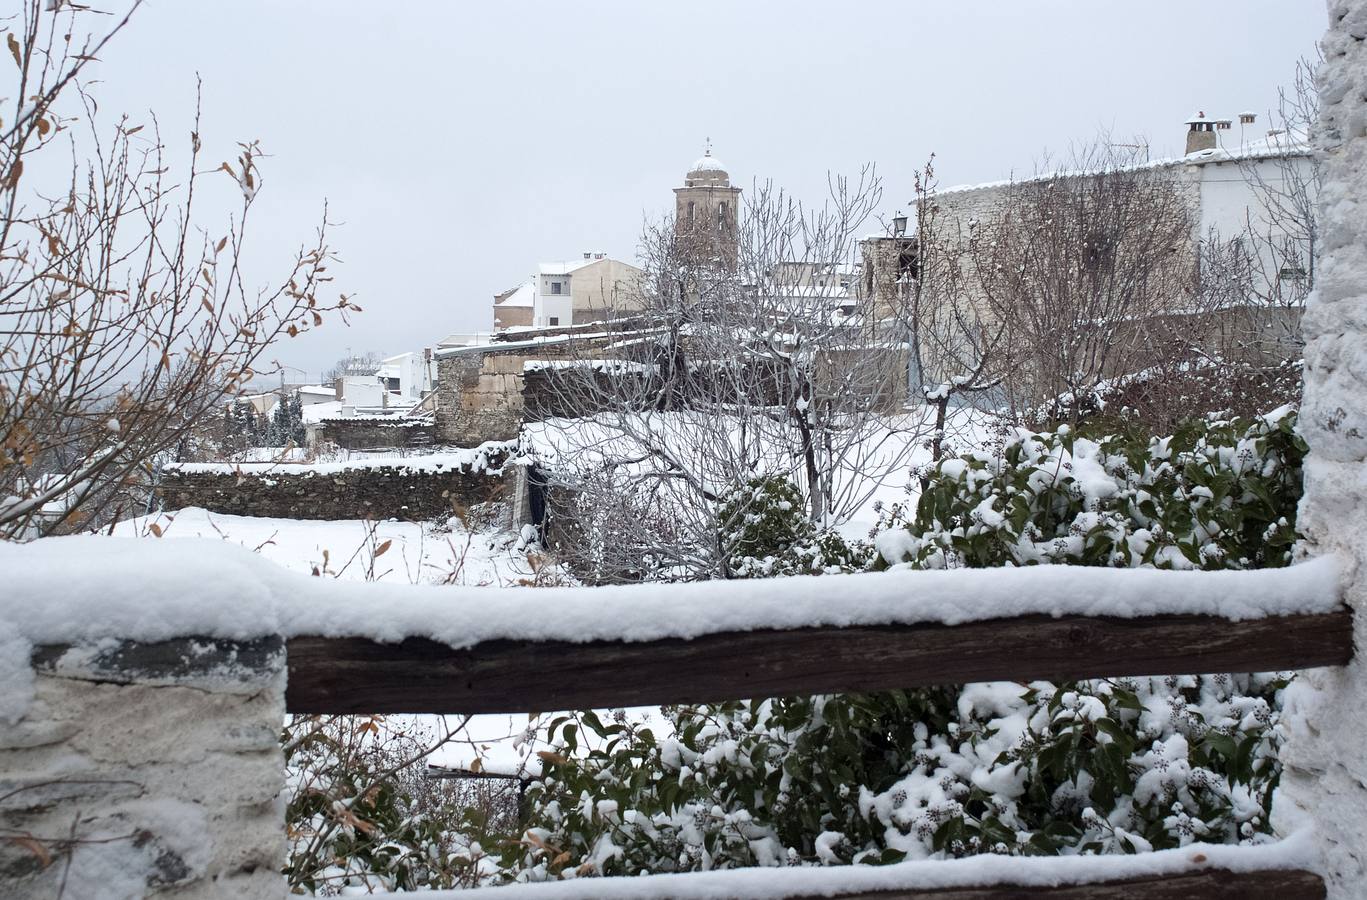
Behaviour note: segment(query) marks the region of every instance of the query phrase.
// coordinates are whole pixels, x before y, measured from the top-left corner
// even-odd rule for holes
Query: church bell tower
[[[719,260],[729,269],[736,268],[738,245],[738,208],[741,189],[731,185],[728,174],[723,164],[710,154],[710,144],[703,157],[695,161],[685,176],[684,186],[675,188],[676,200],[675,231],[689,255],[698,260]]]

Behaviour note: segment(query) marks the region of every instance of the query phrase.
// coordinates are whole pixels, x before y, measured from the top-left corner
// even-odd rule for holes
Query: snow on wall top
[[[1218,572],[1176,572],[1054,566],[926,572],[909,571],[684,584],[539,589],[370,584],[318,579],[281,569],[238,545],[209,540],[131,541],[96,535],[45,538],[28,544],[0,544],[0,569],[7,582],[0,603],[0,639],[8,622],[34,644],[83,642],[114,638],[155,641],[187,636],[245,639],[262,635],[364,637],[387,642],[425,636],[458,648],[496,639],[645,641],[770,628],[964,622],[1031,614],[1135,617],[1168,613],[1207,614],[1237,620],[1285,614],[1326,612],[1340,603],[1340,570],[1335,558],[1320,558],[1285,569]]]
[[[1168,875],[1212,869],[1245,872],[1312,867],[1318,855],[1313,833],[1306,829],[1273,844],[1243,846],[1194,843],[1183,848],[1128,855],[1025,857],[985,854],[958,859],[909,861],[885,866],[784,867],[761,867],[705,872],[632,877],[591,878],[533,884],[506,885],[472,890],[436,891],[423,895],[434,900],[478,900],[478,894],[503,900],[614,900],[621,898],[670,898],[674,900],[733,900],[740,897],[767,900],[794,897],[833,896],[858,892],[949,889],[1003,884],[1046,887]]]
[[[517,442],[487,441],[476,447],[412,457],[382,457],[323,463],[256,462],[248,463],[171,463],[164,468],[167,473],[260,476],[307,476],[336,474],[347,471],[362,469],[391,468],[407,472],[438,473],[452,471],[493,471],[499,466],[491,464],[491,458],[504,456],[515,451]],[[377,418],[369,420],[355,417],[336,420],[340,422],[368,421],[372,424],[408,426],[421,423],[412,419]]]

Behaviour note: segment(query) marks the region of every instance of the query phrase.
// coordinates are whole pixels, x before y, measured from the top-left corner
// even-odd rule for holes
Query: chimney
[[[606,252],[595,252],[593,256],[595,260],[600,260],[606,257]]]
[[[1202,150],[1214,149],[1217,145],[1214,122],[1205,118],[1205,112],[1201,111],[1185,122],[1190,127],[1186,137],[1186,148],[1185,153],[1189,155]]]
[[[1241,126],[1253,125],[1256,120],[1256,113],[1252,112],[1243,112],[1238,115]]]
[[[590,260],[592,257],[592,252],[585,251],[582,255],[584,260]]]

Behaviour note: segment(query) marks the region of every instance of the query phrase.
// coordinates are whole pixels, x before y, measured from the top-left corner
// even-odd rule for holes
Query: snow
[[[696,160],[689,169],[690,174],[697,172],[711,172],[725,174],[727,170],[722,162],[708,153],[703,157]]]
[[[954,624],[1030,614],[1134,617],[1170,613],[1214,615],[1234,620],[1331,611],[1340,603],[1340,566],[1329,556],[1276,570],[1203,572],[1043,566],[1025,568],[882,573],[644,586],[505,588],[353,583],[291,573],[242,547],[220,540],[128,540],[100,535],[80,535],[0,545],[0,570],[6,573],[7,589],[0,616],[32,643],[82,642],[114,637],[152,642],[190,634],[240,640],[269,634],[367,637],[384,642],[424,636],[460,649],[496,639],[584,642],[598,640],[645,641],[770,628],[931,623]]]
[[[567,343],[578,340],[590,341],[629,335],[632,339],[638,339],[661,333],[661,329],[644,327],[640,328],[622,328],[616,331],[601,330],[615,324],[615,320],[592,323],[599,330],[569,331],[558,330],[552,334],[538,334],[519,340],[509,340],[491,339],[488,343],[441,347],[433,355],[439,358],[475,353],[483,353],[533,349]],[[514,327],[502,330],[499,334],[518,333],[524,331],[540,331],[540,328],[524,328]]]
[[[588,369],[621,374],[631,373],[644,374],[655,372],[656,367],[648,364],[626,360],[580,359],[570,360],[528,360],[524,362],[523,369],[524,373],[557,370]]]
[[[341,416],[343,408],[346,405],[344,401],[333,399],[303,406],[301,413],[302,421],[306,424],[316,424],[324,420]]]
[[[193,507],[121,521],[112,529],[115,537],[153,539],[152,524],[161,531],[161,540],[211,539],[243,547],[284,569],[308,575],[316,568],[323,576],[348,581],[370,581],[388,584],[459,584],[471,586],[510,585],[532,574],[518,536],[500,528],[469,528],[454,518],[443,524],[401,521],[333,520],[305,520],[220,514]],[[390,544],[385,552],[372,558],[372,552],[384,543]]]
[[[291,462],[227,463],[173,463],[166,466],[164,471],[188,474],[234,474],[242,476],[278,475],[311,476],[335,474],[358,469],[390,468],[407,472],[441,473],[448,471],[461,471],[498,473],[502,467],[491,468],[490,457],[512,453],[516,449],[513,442],[489,441],[475,447],[409,457],[396,457],[391,454],[372,458],[354,459],[338,462],[295,463]],[[395,424],[407,424],[396,419]]]
[[[566,275],[591,264],[603,260],[600,258],[589,258],[570,261],[565,261],[540,264],[538,268],[539,275]]]
[[[1186,156],[1154,159],[1116,167],[1115,171],[1140,171],[1186,165],[1201,165],[1205,163],[1290,156],[1309,156],[1312,150],[1304,132],[1295,132],[1252,139],[1228,148],[1220,147],[1198,151]],[[962,184],[936,190],[935,195],[949,195],[991,189],[997,189],[1027,183],[1100,174],[1098,171],[1065,170],[1061,169],[1018,178],[1003,179],[970,184]]]
[[[671,898],[675,900],[777,900],[790,897],[834,896],[861,892],[947,889],[1006,884],[1045,887],[1168,875],[1205,870],[1252,872],[1267,870],[1312,868],[1317,858],[1315,835],[1307,829],[1273,844],[1253,846],[1191,844],[1183,848],[1132,855],[1037,857],[981,855],[959,859],[904,862],[885,866],[860,866],[776,868],[768,867],[637,877],[575,879],[552,883],[511,885],[467,891],[437,891],[424,895],[436,900],[466,900],[480,893],[498,900],[613,900],[620,898]]]
[[[495,305],[499,307],[534,307],[536,289],[534,280],[529,280],[510,293],[501,300],[496,301]]]

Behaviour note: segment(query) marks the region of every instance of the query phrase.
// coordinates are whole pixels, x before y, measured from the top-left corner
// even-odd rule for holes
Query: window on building
[[[725,230],[727,223],[727,202],[723,201],[719,205],[717,212],[717,225],[720,230]]]
[[[687,220],[690,225],[693,224],[695,217],[695,201],[689,201],[687,208]]]
[[[556,295],[560,295],[562,292],[562,283],[558,281],[552,281],[551,284],[551,294]]]
[[[552,326],[559,325],[559,317],[551,316],[553,317],[548,317],[548,324]]]
[[[912,240],[900,241],[898,261],[898,271],[899,279],[914,279],[919,278],[916,241]]]

